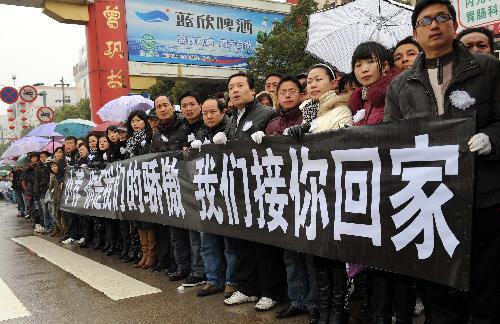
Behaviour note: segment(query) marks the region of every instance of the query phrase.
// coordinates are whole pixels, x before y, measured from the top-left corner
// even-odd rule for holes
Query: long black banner
[[[249,140],[230,141],[225,145],[204,145],[200,151],[192,150],[186,152],[151,154],[110,164],[104,170],[68,169],[62,203],[63,210],[75,213],[109,218],[152,222],[259,242],[315,255],[373,267],[437,282],[462,289],[469,288],[470,235],[473,195],[474,155],[468,151],[467,141],[474,134],[475,118],[468,114],[453,118],[417,119],[366,127],[356,127],[306,136],[300,144],[288,137],[265,137],[261,145]]]

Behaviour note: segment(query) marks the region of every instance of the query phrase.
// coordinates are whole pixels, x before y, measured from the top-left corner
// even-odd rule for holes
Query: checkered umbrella
[[[344,5],[311,14],[309,18],[308,40],[306,47],[306,51],[323,61],[332,64],[342,71],[351,72],[351,57],[356,47],[361,43],[368,41],[376,41],[387,47],[392,47],[400,40],[411,35],[413,31],[411,21],[412,7],[390,0],[355,0]]]

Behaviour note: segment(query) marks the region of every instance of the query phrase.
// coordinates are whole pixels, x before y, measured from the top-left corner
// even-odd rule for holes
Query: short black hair
[[[48,158],[50,155],[51,154],[47,151],[41,151],[40,154],[41,156],[43,154],[47,156]]]
[[[221,99],[215,97],[211,97],[207,99],[202,103],[204,103],[210,100],[215,100],[217,104],[217,108],[223,113],[226,107],[225,101]]]
[[[165,94],[161,93],[163,94],[158,94],[158,95],[154,97],[153,101],[154,103],[154,107],[152,108],[156,108],[155,103],[156,99],[158,99],[160,97],[166,97],[169,101],[172,106],[174,105],[174,102],[173,98],[169,95]]]
[[[455,20],[456,22],[456,11],[455,9],[449,0],[417,0],[417,2],[413,11],[411,18],[412,25],[414,30],[416,29],[417,19],[422,10],[429,6],[429,5],[438,4],[442,4],[446,6],[454,22]]]
[[[66,141],[73,141],[76,145],[77,141],[77,138],[74,136],[68,136],[63,140]]]
[[[473,28],[468,28],[461,31],[461,32],[456,35],[456,39],[460,41],[462,37],[463,37],[468,34],[478,32],[476,33],[481,33],[487,36],[492,55],[494,51],[494,36],[493,32],[489,29],[484,27],[475,27]]]
[[[228,87],[230,82],[232,78],[241,76],[246,78],[250,89],[252,90],[255,89],[255,81],[253,76],[252,75],[245,72],[239,71],[241,72],[236,73],[232,75],[228,78],[226,86]]]
[[[356,87],[360,87],[361,86],[357,79],[356,78],[353,72],[352,72],[348,74],[344,74],[341,78],[338,84],[338,92],[340,93],[344,92],[346,88],[349,83],[353,83]]]
[[[293,76],[286,76],[282,78],[278,85],[277,90],[278,91],[284,82],[293,82],[298,88],[300,93],[303,93],[304,91],[304,90],[301,83],[299,82],[298,78],[297,78]]]
[[[407,37],[399,41],[394,47],[392,51],[394,55],[394,53],[398,47],[402,46],[403,45],[409,44],[413,45],[417,48],[419,52],[422,52],[423,50],[419,43],[412,37],[414,36],[407,36]]]
[[[381,44],[377,42],[373,41],[370,41],[359,44],[354,51],[352,58],[351,65],[352,71],[354,71],[356,62],[360,60],[370,59],[374,57],[378,59],[379,71],[382,72],[384,62],[388,62],[391,69],[394,65],[394,61],[392,53],[385,47]]]
[[[181,101],[185,98],[188,97],[194,97],[197,103],[200,104],[202,103],[200,95],[196,92],[191,90],[188,90],[181,94],[178,100],[180,106]]]
[[[307,74],[303,73],[300,73],[298,74],[294,77],[298,80],[305,78],[307,78]]]
[[[274,76],[280,78],[281,80],[284,76],[283,74],[275,72],[271,72],[273,73],[270,73],[266,75],[264,80],[266,81],[268,78]]]
[[[90,150],[90,149],[87,143],[85,142],[83,142],[78,145],[78,149],[83,146],[84,146],[88,149],[86,150]]]

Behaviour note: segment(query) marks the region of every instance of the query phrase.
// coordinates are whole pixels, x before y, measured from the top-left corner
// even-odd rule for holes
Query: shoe
[[[275,307],[278,303],[278,302],[270,298],[266,297],[261,297],[255,306],[255,310],[258,311],[266,311],[271,309]]]
[[[235,285],[227,284],[226,283],[224,290],[224,298],[226,299],[230,298],[233,294],[235,291],[236,293],[237,287]]]
[[[30,217],[29,213],[28,215],[27,213],[24,217],[25,219],[29,219]]]
[[[223,290],[220,288],[216,288],[213,284],[209,283],[206,283],[203,288],[196,293],[197,296],[199,297],[203,297],[215,294],[216,293],[220,292]]]
[[[206,278],[199,277],[193,276],[189,276],[185,282],[183,283],[182,284],[183,287],[196,287],[194,286],[202,285],[206,283]]]
[[[83,245],[81,244],[85,243],[85,238],[83,237],[81,238],[76,242],[80,245]]]
[[[75,242],[75,239],[69,238],[67,239],[62,241],[61,243],[67,245],[67,244],[71,244]]]
[[[177,271],[169,276],[169,280],[172,281],[177,281],[185,279],[189,277],[189,272],[187,271]]]
[[[224,300],[224,304],[228,305],[229,306],[236,305],[249,302],[254,302],[258,300],[258,296],[247,296],[244,294],[238,291],[237,291],[233,293],[231,297]]]
[[[421,298],[417,298],[416,303],[414,310],[414,316],[417,317],[421,315],[424,311],[424,306],[422,302]]]
[[[37,233],[41,233],[43,229],[43,227],[39,224],[35,224],[34,228],[34,232]]]
[[[99,251],[103,252],[107,252],[111,247],[112,249],[112,245],[107,243],[101,248],[102,249]]]
[[[87,248],[91,245],[90,244],[89,240],[84,239],[83,243],[79,244],[80,248]]]
[[[108,256],[110,256],[114,255],[114,250],[112,245],[110,245],[110,246],[106,252],[107,257]]]
[[[60,243],[61,243],[69,238],[69,236],[67,235],[61,235],[58,241]]]
[[[287,307],[276,313],[276,318],[280,319],[289,318],[309,313],[307,311],[299,308],[291,304],[290,303]]]
[[[165,264],[161,263],[157,263],[156,265],[149,268],[150,272],[157,273],[163,273],[167,271],[167,268]]]
[[[175,262],[171,262],[171,263],[166,272],[167,276],[169,276],[175,273],[176,271],[177,273],[177,264]]]
[[[309,324],[317,324],[319,321],[319,313],[318,309],[314,308],[310,309],[309,308],[308,315],[309,313],[309,318],[308,320]]]

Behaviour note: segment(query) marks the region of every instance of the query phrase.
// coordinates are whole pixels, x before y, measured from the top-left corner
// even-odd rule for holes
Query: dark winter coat
[[[200,117],[197,122],[190,124],[185,118],[184,120],[186,124],[186,126],[188,130],[188,137],[192,134],[195,138],[199,131],[199,130],[205,126],[205,125],[201,116]]]
[[[24,172],[25,192],[27,196],[33,197],[37,197],[39,193],[35,193],[33,190],[34,183],[35,179],[35,167],[30,165],[28,167],[27,165],[25,172]]]
[[[23,190],[22,183],[24,179],[24,174],[22,170],[18,169],[18,170],[13,171],[13,174],[12,187],[14,191],[22,191]]]
[[[237,124],[238,114],[236,113],[231,117],[229,129],[227,137],[231,140],[250,138],[253,133],[259,131],[265,131],[268,124],[277,114],[277,110],[263,106],[255,100],[245,105],[245,111],[240,120],[239,124]]]
[[[351,95],[349,99],[348,105],[352,112],[353,116],[361,109],[365,109],[365,117],[360,121],[353,123],[353,126],[372,125],[382,123],[384,119],[384,110],[386,94],[388,88],[392,80],[400,73],[394,68],[385,75],[375,84],[368,88],[366,100],[362,99],[362,88],[356,89]]]
[[[50,167],[46,164],[40,162],[35,168],[34,173],[35,171],[35,175],[33,187],[33,191],[36,196],[43,197],[45,194],[49,186],[50,176]]]
[[[83,165],[88,167],[89,161],[88,156],[84,157],[79,157],[77,161],[76,162],[75,166],[78,167],[82,167]]]
[[[208,139],[211,143],[216,133],[222,132],[226,134],[227,136],[229,122],[228,124],[229,118],[225,115],[222,120],[217,126],[210,128],[204,124],[203,125],[199,130],[195,138],[203,142]]]
[[[285,129],[297,125],[301,125],[303,121],[302,111],[300,109],[298,105],[297,107],[293,108],[288,111],[279,110],[279,116],[270,121],[265,131],[266,135],[282,135]]]
[[[476,165],[476,207],[483,208],[500,204],[500,165],[499,161],[500,157],[500,62],[492,56],[481,54],[470,54],[464,45],[459,42],[455,41],[453,47],[456,54],[453,63],[453,76],[445,93],[444,114],[460,111],[450,102],[450,94],[455,90],[461,90],[466,92],[477,102],[467,109],[476,110],[476,133],[485,133],[489,138],[492,145],[492,153],[488,156],[477,156]],[[436,101],[425,66],[425,53],[421,53],[416,59],[412,68],[406,71],[396,78],[389,88],[387,95],[384,120],[389,121],[436,115],[437,111]]]
[[[126,144],[126,142],[122,142],[118,141],[114,143],[110,141],[110,146],[107,152],[107,158],[108,158],[107,162],[109,163],[121,160],[125,158],[125,154],[121,154],[121,148],[125,148]]]
[[[189,144],[187,140],[188,135],[191,133],[186,123],[180,114],[174,113],[173,119],[166,124],[159,123],[157,131],[153,133],[152,141],[150,148],[150,152],[164,152],[177,151],[181,150]]]
[[[154,135],[148,135],[146,134],[145,142],[143,146],[141,143],[137,143],[138,145],[134,147],[133,152],[133,157],[143,155],[149,153],[152,141],[152,136]],[[127,159],[132,157],[131,156],[128,152],[123,155],[123,159]],[[125,144],[124,148],[127,145]]]

